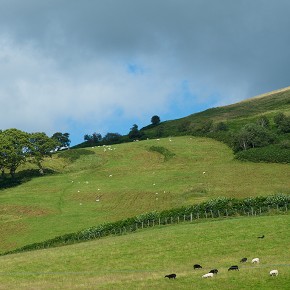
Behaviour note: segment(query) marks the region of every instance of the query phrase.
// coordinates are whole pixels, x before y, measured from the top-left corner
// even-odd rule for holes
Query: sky
[[[84,134],[100,133],[104,136],[107,132],[127,134],[134,123],[140,128],[150,124],[152,115],[158,115],[162,121],[177,119],[210,108],[234,103],[270,91],[290,86],[290,0],[284,0],[97,0],[0,0],[0,114],[1,118],[0,129],[16,128],[28,132],[44,132],[49,136],[56,132],[69,132],[72,146],[84,142]]]

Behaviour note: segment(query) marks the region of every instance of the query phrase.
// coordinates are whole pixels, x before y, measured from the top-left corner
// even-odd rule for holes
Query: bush
[[[167,161],[171,158],[175,156],[175,154],[169,150],[164,147],[160,146],[152,146],[148,149],[153,152],[157,152],[163,155],[164,156],[164,160]]]
[[[262,162],[281,163],[290,163],[290,148],[282,148],[278,145],[270,145],[266,147],[247,149],[249,150],[240,151],[236,153],[235,158],[242,161]]]

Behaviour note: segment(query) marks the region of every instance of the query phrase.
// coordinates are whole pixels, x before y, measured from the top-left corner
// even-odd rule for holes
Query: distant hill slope
[[[182,135],[182,124],[190,123],[194,126],[198,126],[208,120],[212,120],[214,123],[223,121],[224,122],[228,122],[230,128],[238,128],[250,121],[262,115],[264,115],[272,117],[275,113],[280,112],[290,115],[290,87],[278,90],[250,98],[234,104],[208,109],[204,111],[190,115],[186,117],[175,120],[168,121],[160,123],[160,125],[156,127],[149,126],[143,128],[143,131],[151,135],[156,135],[157,131],[162,127],[163,134],[168,135]]]

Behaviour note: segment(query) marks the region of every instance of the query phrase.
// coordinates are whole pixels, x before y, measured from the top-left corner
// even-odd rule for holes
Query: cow
[[[176,274],[168,274],[170,275],[165,275],[164,279],[165,277],[166,279],[166,277],[170,279],[175,279],[176,278]]]

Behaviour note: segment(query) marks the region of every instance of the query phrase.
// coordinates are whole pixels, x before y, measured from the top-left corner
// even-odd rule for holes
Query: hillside
[[[290,280],[289,263],[289,233],[286,229],[290,222],[289,215],[234,218],[222,220],[204,221],[152,228],[117,237],[109,237],[94,241],[63,247],[5,256],[0,256],[0,265],[1,269],[0,281],[1,289],[19,289],[193,289],[248,289],[289,289]],[[250,260],[256,257],[260,257],[260,265],[254,265],[249,262],[241,264],[239,259],[246,257]],[[216,276],[210,279],[202,279],[201,276],[216,267],[219,271]],[[178,278],[174,280],[164,279],[165,274],[176,273]],[[269,277],[269,271],[273,269],[278,269],[279,273],[278,277]],[[240,266],[240,271],[227,271],[232,264]],[[202,264],[203,270],[193,270],[193,264]],[[262,234],[266,235],[264,239],[256,239]]]
[[[182,127],[186,125],[198,127],[206,121],[211,120],[215,123],[220,122],[227,122],[230,129],[235,129],[239,128],[247,123],[251,122],[261,116],[261,115],[271,117],[278,112],[282,112],[289,116],[290,114],[290,87],[267,93],[262,95],[247,99],[238,103],[220,107],[212,108],[180,119],[163,122],[158,126],[162,126],[162,132],[168,136],[183,134]],[[144,128],[147,134],[155,135],[158,127],[153,128],[150,126]]]
[[[290,176],[289,165],[242,162],[233,159],[233,152],[225,145],[212,139],[192,137],[186,137],[164,138],[159,140],[148,140],[123,144],[82,149],[70,150],[55,155],[45,161],[45,167],[56,173],[40,177],[34,177],[18,186],[4,189],[0,191],[0,231],[1,235],[0,252],[18,248],[22,246],[110,221],[114,221],[150,211],[168,209],[196,203],[220,196],[243,198],[244,197],[282,193],[289,193],[290,183]],[[167,150],[159,151],[169,156],[168,160],[158,151],[150,150],[151,146]],[[21,170],[30,168],[27,166]]]

